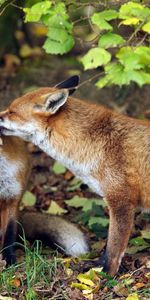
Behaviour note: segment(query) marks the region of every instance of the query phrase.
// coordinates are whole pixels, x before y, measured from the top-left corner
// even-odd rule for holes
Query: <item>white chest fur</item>
[[[86,184],[95,192],[99,195],[103,197],[103,193],[102,188],[99,181],[91,175],[91,172],[93,168],[94,170],[94,165],[98,162],[90,160],[87,164],[84,160],[82,163],[77,160],[79,159],[73,159],[64,154],[63,151],[58,151],[52,144],[48,142],[48,138],[41,136],[43,135],[38,134],[33,142],[37,145],[45,152],[49,155],[56,160],[60,162],[71,171],[75,175],[79,178]],[[62,147],[63,149],[63,144]]]
[[[19,195],[21,191],[21,186],[19,182],[18,182],[16,178],[18,170],[19,166],[20,168],[20,164],[19,162],[15,163],[6,159],[3,155],[0,154],[0,199],[11,199],[14,197]]]

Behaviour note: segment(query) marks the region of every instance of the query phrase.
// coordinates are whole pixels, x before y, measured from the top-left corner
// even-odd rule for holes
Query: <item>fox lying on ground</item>
[[[22,226],[18,225],[18,229],[24,228],[25,236],[30,240],[40,239],[48,245],[55,244],[68,255],[76,256],[88,252],[88,246],[83,234],[75,225],[57,216],[48,216],[42,213],[21,212],[19,213],[19,205],[27,184],[30,172],[30,160],[28,151],[24,141],[17,137],[10,137],[2,136],[2,145],[0,145],[0,223],[3,259],[6,260],[7,266],[15,262],[14,243],[16,239],[17,224],[18,214],[19,214],[19,221]],[[21,229],[19,233],[23,233]]]
[[[41,88],[33,92],[31,92],[13,101],[11,105],[4,111],[0,113],[0,124],[3,135],[12,135],[20,137],[35,144],[52,157],[61,162],[93,189],[97,194],[106,198],[110,213],[110,221],[107,246],[105,254],[97,263],[104,265],[104,271],[108,271],[112,275],[117,272],[126,248],[133,224],[135,209],[138,207],[145,210],[150,210],[150,127],[149,122],[136,120],[116,113],[102,106],[85,102],[75,98],[70,97],[70,95],[78,84],[78,77],[74,76],[67,81],[59,84],[55,87],[49,88]]]

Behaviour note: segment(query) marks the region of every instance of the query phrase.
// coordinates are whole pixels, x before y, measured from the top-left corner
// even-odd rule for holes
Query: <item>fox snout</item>
[[[7,117],[8,112],[6,111],[2,111],[4,112],[0,112],[0,126],[2,122],[3,123],[5,120],[6,115]]]

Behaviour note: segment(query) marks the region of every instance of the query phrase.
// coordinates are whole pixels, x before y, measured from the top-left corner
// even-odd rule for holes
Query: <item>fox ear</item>
[[[69,95],[68,90],[63,89],[63,90],[52,93],[51,93],[48,95],[46,95],[44,106],[44,110],[47,112],[49,112],[53,114],[57,112],[60,107],[65,103]]]
[[[79,82],[80,79],[78,75],[75,75],[71,77],[66,80],[61,82],[55,86],[55,87],[59,89],[65,89],[63,88],[68,89],[69,89],[69,95],[70,95],[75,91],[77,86],[78,86]]]

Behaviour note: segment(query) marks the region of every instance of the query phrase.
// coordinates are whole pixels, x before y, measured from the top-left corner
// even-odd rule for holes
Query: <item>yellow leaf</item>
[[[77,278],[80,282],[92,287],[94,286],[94,282],[90,279],[88,275],[84,274],[79,274],[77,277]]]
[[[85,284],[73,282],[71,285],[71,288],[76,288],[82,290],[89,290],[89,286],[85,285]]]
[[[92,294],[90,290],[84,290],[83,293],[84,297],[90,300],[93,300],[93,292]]]
[[[132,293],[134,294],[130,294],[126,299],[127,300],[139,300],[138,294],[136,293]]]
[[[140,20],[138,18],[134,17],[127,19],[121,22],[120,25],[122,24],[125,25],[134,25],[138,24]]]
[[[87,272],[84,274],[87,275],[92,281],[97,282],[98,281],[99,283],[100,279],[97,274],[95,270],[92,269],[94,268],[91,269]]]
[[[73,270],[70,268],[66,268],[65,271],[68,276],[71,276],[73,274]]]
[[[142,30],[150,34],[150,20],[149,22],[145,24],[142,28]]]
[[[145,276],[146,278],[150,279],[150,273],[146,273]]]
[[[22,58],[26,58],[31,56],[32,52],[32,48],[27,44],[26,44],[22,45],[22,47],[20,49],[19,53]]]
[[[119,277],[120,280],[125,279],[131,276],[131,274],[127,273]]]
[[[57,214],[60,215],[68,212],[67,211],[67,210],[64,209],[59,206],[55,201],[51,201],[51,203],[49,209],[45,212],[50,214],[57,215]]]
[[[104,267],[96,267],[91,269],[94,271],[97,272],[102,272],[103,268]]]

